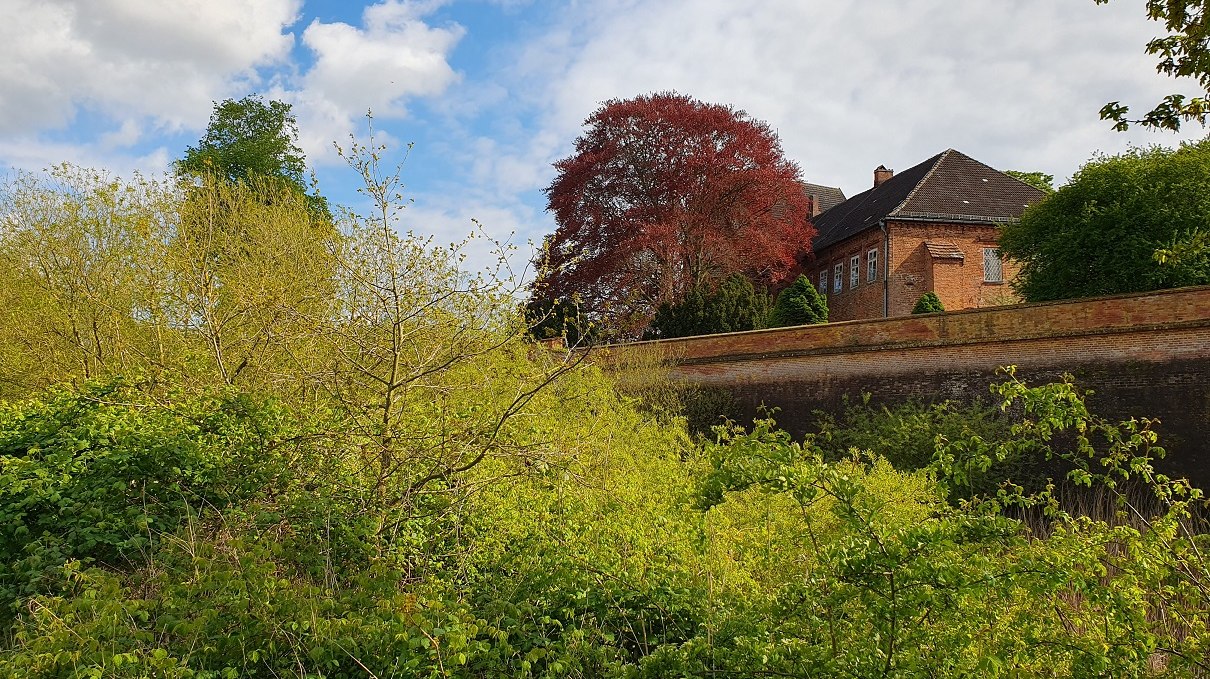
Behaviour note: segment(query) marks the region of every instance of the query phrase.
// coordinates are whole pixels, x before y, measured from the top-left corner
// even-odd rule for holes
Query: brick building
[[[1026,207],[1044,197],[1043,192],[954,150],[950,149],[898,174],[881,166],[874,171],[874,187],[823,211],[812,220],[819,233],[812,244],[816,258],[803,269],[827,297],[830,322],[908,315],[919,297],[926,292],[935,292],[947,310],[992,306],[1016,301],[1008,285],[1017,268],[1001,259],[997,245],[999,225],[1019,218]]]

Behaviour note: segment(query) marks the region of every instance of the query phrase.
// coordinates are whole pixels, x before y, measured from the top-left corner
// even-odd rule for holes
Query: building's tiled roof
[[[802,184],[804,191],[818,206],[816,213],[826,211],[845,201],[846,197],[841,189],[836,187],[831,187],[804,182]]]
[[[964,253],[953,243],[947,243],[927,241],[925,246],[931,257],[941,259],[951,258],[958,259],[964,259]]]
[[[877,225],[881,220],[890,218],[974,222],[1003,222],[1018,218],[1027,206],[1039,200],[1045,195],[1042,191],[1000,172],[957,151],[950,149],[890,178],[878,186],[857,195],[815,217],[813,223],[818,232],[812,246],[815,252]]]

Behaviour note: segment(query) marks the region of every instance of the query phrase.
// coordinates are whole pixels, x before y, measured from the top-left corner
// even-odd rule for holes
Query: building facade
[[[813,242],[814,260],[803,269],[828,300],[830,322],[908,315],[919,298],[927,292],[935,292],[947,310],[994,306],[1017,301],[1009,285],[1017,269],[1001,258],[997,244],[1000,225],[1018,219],[1025,208],[1043,198],[1044,192],[951,149],[898,174],[881,166],[874,173],[874,187],[824,211],[812,220],[818,232]]]

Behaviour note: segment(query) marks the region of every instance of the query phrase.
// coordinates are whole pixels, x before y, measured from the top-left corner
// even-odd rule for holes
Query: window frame
[[[850,257],[849,266],[849,289],[856,289],[860,282],[860,263],[861,259],[860,254],[855,254]]]
[[[843,289],[843,262],[838,262],[833,268],[833,293],[840,293]]]
[[[872,248],[867,251],[867,261],[866,265],[867,271],[867,283],[871,283],[878,280],[878,270],[879,248]]]
[[[826,268],[819,271],[819,287],[818,287],[820,294],[828,295],[828,269]]]
[[[983,247],[983,282],[991,284],[1001,284],[1005,282],[1004,279],[1003,260],[998,247]],[[997,277],[992,277],[993,272]]]

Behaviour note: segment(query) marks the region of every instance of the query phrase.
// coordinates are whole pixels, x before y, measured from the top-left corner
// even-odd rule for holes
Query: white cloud
[[[350,132],[365,127],[358,119],[369,111],[382,120],[406,116],[405,99],[439,94],[458,77],[446,59],[465,31],[460,26],[432,27],[423,20],[437,4],[387,0],[364,9],[361,28],[340,22],[328,23],[313,21],[303,33],[303,43],[314,53],[315,63],[303,77],[300,89],[281,94],[295,103],[300,125],[300,144],[313,162],[333,161],[331,143],[347,138]]]
[[[295,21],[301,0],[175,0],[171,2],[146,2],[142,0],[0,0],[0,65],[0,134],[18,136],[69,125],[81,107],[90,107],[119,121],[147,116],[166,129],[203,127],[214,101],[256,85],[258,68],[286,59],[294,38],[283,30]]]
[[[575,5],[546,40],[529,45],[516,60],[523,72],[514,89],[529,95],[541,118],[541,139],[561,139],[553,150],[543,141],[513,149],[521,161],[538,164],[567,153],[583,119],[602,101],[672,88],[704,100],[734,105],[771,124],[779,133],[788,156],[798,161],[811,181],[841,185],[850,195],[869,187],[872,168],[882,163],[901,170],[951,146],[997,167],[1051,172],[1064,179],[1096,149],[1117,153],[1129,143],[1176,142],[1174,135],[1147,132],[1115,133],[1096,114],[1104,102],[1121,98],[1141,111],[1181,85],[1154,73],[1154,58],[1143,54],[1144,44],[1163,27],[1150,23],[1136,3],[1055,2],[1051,0],[970,0],[862,0],[858,2],[803,2],[796,0],[736,3],[725,0],[619,0]],[[500,161],[501,182],[518,174]],[[1202,136],[1202,130],[1190,128],[1182,137]]]
[[[110,147],[103,143],[89,144],[58,142],[47,142],[27,138],[23,139],[0,139],[0,158],[4,159],[7,166],[27,170],[42,170],[61,163],[69,163],[82,167],[101,168],[118,176],[128,177],[137,172],[146,175],[158,175],[169,166],[171,158],[167,149],[161,146],[144,153],[135,153]]]

